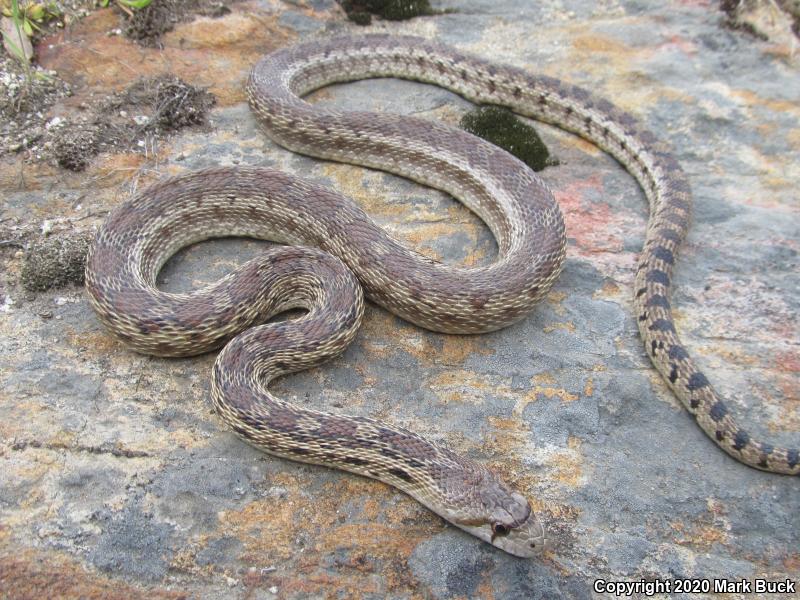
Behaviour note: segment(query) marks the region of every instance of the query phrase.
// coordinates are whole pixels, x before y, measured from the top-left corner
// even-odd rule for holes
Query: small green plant
[[[132,9],[136,10],[145,8],[151,4],[152,0],[115,0],[115,3],[130,16],[132,16],[131,8]],[[99,5],[104,8],[109,6],[111,0],[99,0]]]
[[[32,54],[32,48],[27,35],[24,31],[24,22],[23,13],[20,8],[18,0],[11,0],[9,9],[10,14],[6,15],[6,2],[3,0],[3,14],[11,18],[14,29],[15,36],[9,35],[6,31],[2,31],[4,45],[14,57],[18,59],[22,64],[25,71],[25,79],[27,88],[30,88],[31,74],[30,58]]]
[[[28,2],[21,6],[18,0],[2,0],[2,11],[5,16],[10,18],[14,21],[15,25],[19,28],[29,37],[33,36],[34,30],[41,31],[40,25],[49,19],[58,17],[60,12],[57,6],[54,2],[45,3],[38,3]]]

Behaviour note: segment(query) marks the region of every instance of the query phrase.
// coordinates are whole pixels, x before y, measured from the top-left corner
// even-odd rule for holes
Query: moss
[[[21,272],[20,279],[24,288],[29,291],[42,291],[53,288],[62,287],[68,284],[82,285],[84,281],[84,275],[86,258],[92,237],[87,234],[53,236],[33,244],[26,256]]]
[[[91,160],[99,151],[99,128],[93,124],[80,123],[60,130],[55,136],[53,150],[55,158],[61,167],[74,171],[83,171]]]
[[[347,15],[348,19],[360,25],[367,25],[371,23],[371,16],[375,15],[387,20],[405,20],[420,16],[425,16],[441,14],[441,11],[434,10],[430,5],[429,0],[338,0]]]
[[[487,106],[477,108],[465,114],[461,120],[461,127],[467,131],[492,143],[514,155],[536,171],[541,171],[546,167],[558,164],[557,160],[551,157],[549,151],[533,127],[522,122],[508,109],[497,106]]]

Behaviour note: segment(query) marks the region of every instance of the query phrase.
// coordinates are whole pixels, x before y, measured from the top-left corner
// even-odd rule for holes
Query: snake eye
[[[498,536],[502,537],[508,535],[510,529],[506,526],[501,523],[492,523],[492,531],[494,536]]]

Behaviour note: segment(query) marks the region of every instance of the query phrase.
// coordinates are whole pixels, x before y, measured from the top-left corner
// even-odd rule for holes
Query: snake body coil
[[[90,299],[102,321],[138,352],[169,356],[194,355],[225,345],[213,368],[212,395],[217,410],[241,437],[272,454],[360,473],[398,487],[459,527],[515,555],[530,556],[543,547],[544,531],[525,498],[487,469],[399,427],[366,418],[335,415],[306,409],[275,398],[267,388],[273,378],[317,365],[344,350],[355,335],[363,313],[362,293],[397,315],[431,330],[453,333],[474,333],[502,328],[523,318],[549,289],[563,267],[566,240],[562,215],[546,185],[521,162],[486,142],[441,124],[411,117],[320,110],[299,97],[329,83],[387,76],[415,79],[445,87],[475,102],[505,105],[520,114],[554,124],[590,140],[617,158],[642,186],[649,201],[651,215],[637,273],[635,303],[640,331],[651,360],[703,429],[729,454],[750,466],[782,473],[800,473],[799,452],[755,441],[739,426],[677,338],[668,299],[675,253],[687,231],[691,200],[688,183],[676,160],[633,117],[583,89],[468,56],[446,46],[415,38],[375,35],[358,38],[338,38],[298,45],[264,57],[253,70],[248,85],[251,105],[276,143],[304,154],[386,170],[448,192],[475,212],[488,226],[498,242],[498,260],[486,267],[466,268],[441,265],[394,241],[347,197],[303,180],[265,168],[216,168],[163,180],[115,210],[103,225],[88,257],[86,283]],[[200,240],[224,236],[246,236],[283,242],[291,246],[275,248],[212,285],[190,294],[167,294],[154,287],[160,266],[178,249]],[[289,308],[306,308],[307,314],[292,321],[258,324]]]

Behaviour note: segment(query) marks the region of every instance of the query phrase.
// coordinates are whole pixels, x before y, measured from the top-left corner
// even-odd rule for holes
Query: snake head
[[[545,530],[525,497],[510,488],[503,482],[490,473],[486,473],[476,492],[480,513],[463,519],[453,519],[455,524],[469,533],[515,556],[526,558],[534,557],[541,553],[546,543]]]

